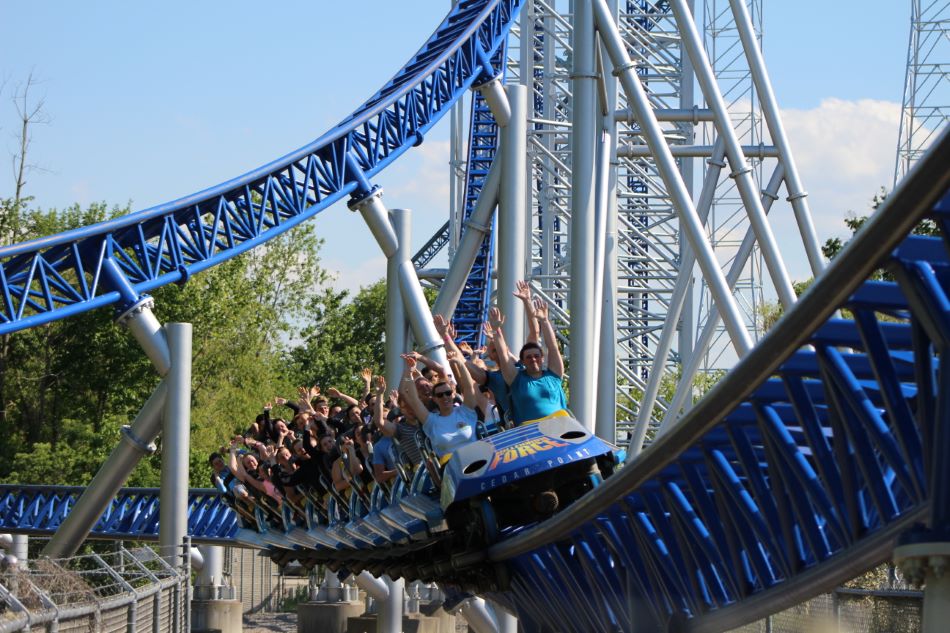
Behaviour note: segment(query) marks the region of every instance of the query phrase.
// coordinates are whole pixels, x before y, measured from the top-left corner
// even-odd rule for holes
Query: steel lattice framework
[[[926,2],[911,0],[911,20],[900,128],[894,182],[895,186],[929,146],[950,119],[950,4],[944,0]]]

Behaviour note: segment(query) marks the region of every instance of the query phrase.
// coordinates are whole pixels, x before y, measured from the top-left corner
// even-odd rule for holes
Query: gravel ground
[[[297,629],[297,617],[296,613],[259,613],[245,615],[243,621],[243,633],[296,633]]]

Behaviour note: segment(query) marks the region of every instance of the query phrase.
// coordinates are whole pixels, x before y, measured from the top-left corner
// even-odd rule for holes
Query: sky
[[[34,128],[29,158],[38,168],[29,175],[26,193],[35,197],[34,206],[49,208],[103,201],[141,210],[222,182],[270,161],[318,137],[377,90],[424,42],[450,4],[448,0],[285,1],[274,5],[246,1],[81,2],[0,2],[0,196],[12,195],[14,180],[10,163],[19,124],[10,97],[30,73],[40,81],[33,93],[43,98],[50,123]],[[764,0],[764,54],[821,239],[846,233],[842,220],[846,211],[864,213],[874,192],[892,181],[904,76],[910,3],[891,0]],[[446,119],[417,147],[378,177],[387,205],[413,209],[413,251],[445,221],[448,208],[448,128]],[[359,217],[340,203],[316,218],[318,232],[325,237],[324,265],[340,273],[335,285],[354,288],[384,276],[385,261]],[[803,258],[790,248],[787,260],[794,279],[808,277]],[[776,233],[790,224],[788,217],[776,217]]]

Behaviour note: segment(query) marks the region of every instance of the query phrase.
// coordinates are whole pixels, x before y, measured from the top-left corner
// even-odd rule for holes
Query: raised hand
[[[445,336],[449,338],[454,341],[456,337],[456,331],[454,327],[450,322],[446,326]]]
[[[505,321],[505,317],[497,307],[494,306],[489,309],[489,322],[493,328],[497,329],[501,328]]]
[[[405,362],[407,367],[410,371],[416,368],[416,359],[412,355],[408,354],[400,354],[401,358],[403,358]]]
[[[276,397],[275,396],[274,401],[277,405],[285,405],[288,401],[284,398],[280,397]]]
[[[373,392],[377,397],[381,397],[385,393],[386,389],[386,382],[384,376],[375,376],[373,380]]]
[[[459,343],[458,342],[458,346],[463,355],[471,357],[474,353],[472,347],[467,341],[463,341]]]
[[[546,302],[539,298],[534,298],[534,309],[536,318],[540,321],[547,320],[549,317],[549,308]]]
[[[327,395],[333,398],[339,398],[342,394],[335,388],[332,387],[327,389]]]
[[[309,393],[311,399],[314,398],[318,397],[320,395],[321,391],[319,386],[314,385],[314,386],[310,388]]]
[[[514,296],[525,302],[530,302],[532,297],[530,285],[525,280],[519,280],[516,284],[516,289],[513,293]]]
[[[266,402],[263,407],[265,411],[269,411],[272,409],[272,405],[271,402]],[[278,404],[280,404],[279,401]]]
[[[394,407],[395,406],[396,406],[399,397],[399,393],[397,389],[392,389],[390,392],[390,401]]]
[[[433,315],[433,322],[435,326],[437,331],[441,336],[445,336],[448,323],[443,315],[439,314]]]
[[[482,329],[485,336],[488,341],[492,341],[494,338],[494,329],[489,322],[482,322]]]
[[[369,368],[363,368],[360,373],[362,380],[367,384],[369,384],[372,377],[372,370]]]

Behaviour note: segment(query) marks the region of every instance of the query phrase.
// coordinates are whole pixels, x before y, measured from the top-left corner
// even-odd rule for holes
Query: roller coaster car
[[[441,504],[450,528],[464,535],[469,542],[492,543],[502,528],[530,523],[545,519],[574,501],[610,475],[616,462],[616,448],[593,435],[564,411],[467,444],[453,453],[444,470],[441,491]]]

